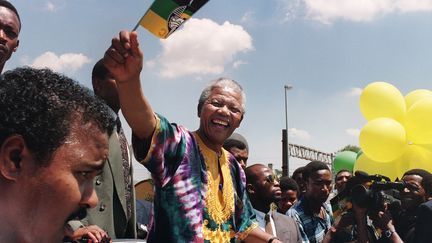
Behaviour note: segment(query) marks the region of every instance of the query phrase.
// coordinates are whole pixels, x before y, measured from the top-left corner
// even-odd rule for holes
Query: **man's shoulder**
[[[278,220],[295,223],[294,219],[288,216],[275,211],[273,211],[272,214],[272,216],[275,220],[276,221]]]
[[[288,212],[303,212],[304,210],[304,200],[300,199],[288,210],[287,215],[289,215]]]

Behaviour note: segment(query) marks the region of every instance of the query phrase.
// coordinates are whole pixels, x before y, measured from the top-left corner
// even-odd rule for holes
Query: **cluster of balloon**
[[[400,178],[405,171],[415,168],[421,168],[432,172],[432,91],[424,89],[415,90],[411,92],[404,97],[398,89],[389,83],[383,82],[375,82],[366,86],[360,97],[360,108],[363,115],[368,122],[361,130],[359,138],[359,142],[363,153],[357,159],[354,165],[354,171],[361,170],[371,174],[380,174],[385,175],[393,179]]]

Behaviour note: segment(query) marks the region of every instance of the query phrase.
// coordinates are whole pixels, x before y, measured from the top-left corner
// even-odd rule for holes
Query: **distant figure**
[[[291,177],[291,178],[295,180],[299,188],[298,194],[298,198],[299,198],[305,193],[306,189],[305,183],[303,175],[303,171],[305,170],[304,166],[302,167],[298,167],[293,173]]]
[[[341,192],[344,189],[347,182],[352,176],[352,172],[348,170],[344,169],[343,169],[339,171],[338,171],[335,177],[335,190],[336,188],[337,192]]]
[[[69,78],[46,69],[19,68],[4,73],[0,78],[0,192],[0,242],[16,243],[29,242],[61,242],[64,236],[71,234],[71,230],[66,223],[70,220],[83,218],[86,214],[86,210],[97,205],[98,199],[93,186],[94,179],[102,170],[108,154],[108,139],[114,128],[115,120],[109,108],[90,91]],[[100,238],[107,237],[105,232]]]
[[[353,178],[352,177],[352,172],[348,170],[344,169],[343,169],[339,171],[338,171],[335,177],[335,180],[334,187],[328,198],[328,202],[330,202],[332,206],[333,211],[335,220],[339,219],[342,213],[346,212],[348,210],[347,209],[351,208],[351,202],[346,205],[342,204],[339,201],[343,198],[339,198],[346,192],[343,192],[349,179]],[[336,196],[339,195],[339,197]]]
[[[326,164],[318,161],[312,161],[305,166],[302,174],[306,187],[306,191],[296,204],[288,210],[287,214],[295,219],[299,225],[300,230],[303,242],[323,242],[326,232],[328,232],[333,223],[332,214],[332,210],[329,204],[326,202],[331,189],[332,177],[331,171]]]
[[[121,238],[136,238],[136,221],[134,188],[133,185],[131,152],[121,125],[118,115],[120,108],[120,104],[116,84],[114,79],[104,65],[101,59],[95,65],[92,72],[92,83],[95,94],[103,100],[116,113],[116,128],[110,139],[108,160],[103,169],[103,173],[96,178],[95,185],[96,192],[99,198],[99,202],[98,207],[88,210],[88,216],[80,222],[70,222],[75,231],[75,237],[87,235],[96,235],[101,231],[108,232],[109,236],[114,239]]]
[[[18,39],[21,28],[21,21],[18,12],[14,6],[8,1],[4,0],[0,0],[0,73],[2,73],[5,64],[9,59],[11,57],[12,53],[16,51],[19,45],[19,39]]]
[[[297,202],[299,189],[297,184],[295,180],[286,176],[280,178],[280,182],[279,182],[281,190],[281,197],[279,201],[277,203],[278,207],[277,211],[280,213],[284,214]]]
[[[245,171],[246,174],[247,188],[248,195],[255,211],[260,228],[270,234],[271,234],[279,239],[283,242],[287,242],[292,243],[297,242],[301,242],[300,232],[296,222],[291,218],[285,215],[272,210],[270,205],[280,200],[281,194],[281,190],[278,182],[271,169],[265,165],[259,164],[254,164],[254,165],[247,167]]]
[[[249,149],[247,141],[243,136],[237,133],[233,133],[224,143],[223,147],[232,154],[233,154],[236,159],[240,164],[243,169],[245,169],[247,165],[247,161],[249,156]]]

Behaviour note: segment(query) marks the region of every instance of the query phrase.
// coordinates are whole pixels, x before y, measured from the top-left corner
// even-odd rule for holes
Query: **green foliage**
[[[340,150],[337,152],[350,151],[357,153],[361,150],[361,148],[355,145],[347,145]]]

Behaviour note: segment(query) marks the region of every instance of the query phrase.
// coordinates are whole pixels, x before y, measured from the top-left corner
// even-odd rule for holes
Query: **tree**
[[[361,148],[355,145],[347,145],[340,150],[337,152],[350,151],[357,153],[361,151]]]

